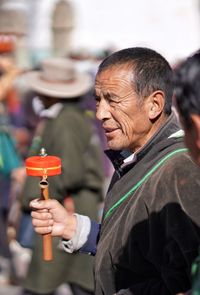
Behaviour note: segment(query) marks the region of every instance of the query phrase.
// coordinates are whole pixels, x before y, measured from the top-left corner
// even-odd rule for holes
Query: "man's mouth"
[[[114,133],[119,129],[117,128],[104,128],[105,134],[106,136],[110,136],[114,135]]]

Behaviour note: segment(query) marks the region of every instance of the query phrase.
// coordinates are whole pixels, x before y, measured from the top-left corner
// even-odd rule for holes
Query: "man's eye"
[[[115,99],[111,99],[111,97],[108,101],[110,105],[114,105],[118,103],[117,102]]]
[[[98,106],[100,102],[100,99],[99,98],[95,98],[96,104],[96,106]]]
[[[94,95],[94,97],[95,101],[99,101],[101,99],[96,95]]]

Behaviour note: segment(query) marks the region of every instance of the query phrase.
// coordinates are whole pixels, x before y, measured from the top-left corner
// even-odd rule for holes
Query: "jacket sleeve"
[[[96,253],[97,245],[99,236],[100,228],[100,224],[94,221],[91,221],[91,227],[86,243],[81,247],[79,251],[80,253],[84,253],[92,255],[95,255]]]
[[[96,254],[96,250],[98,239],[100,228],[100,224],[96,223],[98,222],[93,221],[86,216],[76,214],[77,220],[77,228],[76,232],[74,236],[71,240],[62,240],[62,244],[61,245],[64,250],[69,253],[73,253],[77,251],[94,256]]]

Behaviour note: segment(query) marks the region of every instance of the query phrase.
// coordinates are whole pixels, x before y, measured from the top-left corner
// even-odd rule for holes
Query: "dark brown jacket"
[[[174,294],[188,290],[191,286],[191,280],[190,271],[192,262],[197,255],[200,238],[200,216],[199,212],[200,204],[200,168],[195,165],[188,154],[183,142],[183,138],[168,137],[180,128],[172,115],[166,123],[138,154],[136,162],[120,172],[122,176],[118,177],[116,172],[106,199],[104,214],[95,262],[96,295],[130,294],[139,295],[165,295]]]

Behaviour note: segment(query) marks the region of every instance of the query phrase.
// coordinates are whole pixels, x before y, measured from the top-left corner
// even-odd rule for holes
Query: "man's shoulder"
[[[159,169],[158,173],[160,174],[160,178],[163,174],[166,178],[166,174],[167,175],[171,177],[174,177],[174,175],[184,175],[190,177],[193,175],[195,177],[199,176],[200,174],[200,167],[196,165],[192,159],[188,151],[186,149],[181,152],[175,154],[171,157],[170,157],[161,165],[161,169]]]
[[[193,167],[196,169],[200,169],[194,162],[191,157],[188,150],[187,149],[183,149],[183,151],[179,153],[174,154],[167,162],[167,164],[173,167],[178,168],[182,168],[187,169],[189,165],[190,168]]]

